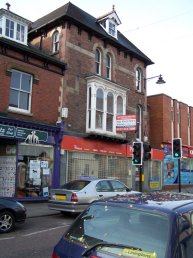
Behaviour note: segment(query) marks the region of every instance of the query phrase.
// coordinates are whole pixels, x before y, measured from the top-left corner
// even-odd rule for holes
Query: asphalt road
[[[59,240],[62,236],[65,231],[71,224],[75,218],[75,216],[58,214],[59,215],[45,216],[41,217],[27,218],[26,223],[16,226],[14,231],[7,234],[0,234],[0,258],[51,258],[52,251],[54,246]]]

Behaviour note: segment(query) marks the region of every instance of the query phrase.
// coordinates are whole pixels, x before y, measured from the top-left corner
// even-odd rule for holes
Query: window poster
[[[16,168],[16,157],[14,156],[0,156],[0,196],[6,197],[10,197],[14,196],[15,192],[15,186]]]
[[[29,175],[30,179],[35,179],[40,178],[40,160],[30,160],[30,167],[29,171],[30,171]]]
[[[178,182],[178,161],[177,159],[173,159],[171,155],[168,155],[164,160],[164,184],[166,185],[177,184]]]
[[[177,184],[179,183],[178,174],[178,159],[173,159],[171,155],[167,155],[164,160],[164,184],[167,185]],[[192,179],[192,173],[189,166],[190,161],[181,159],[180,162],[181,165],[180,168],[181,184],[190,184]]]

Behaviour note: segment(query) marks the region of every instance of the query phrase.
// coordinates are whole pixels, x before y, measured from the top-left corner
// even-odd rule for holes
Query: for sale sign
[[[117,115],[116,118],[116,131],[119,132],[136,131],[136,115]]]

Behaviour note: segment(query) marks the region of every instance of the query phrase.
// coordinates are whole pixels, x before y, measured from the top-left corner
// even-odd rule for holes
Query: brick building
[[[178,167],[180,167],[180,183],[183,190],[189,191],[193,191],[191,190],[193,183],[193,117],[193,107],[189,106],[188,105],[170,97],[164,94],[158,94],[160,95],[147,96],[149,115],[150,141],[153,148],[163,149],[165,154],[164,158],[164,162],[163,173],[164,177],[163,179],[164,189],[176,189],[180,187],[179,182]],[[172,158],[172,138],[182,138],[182,158],[180,161],[180,165],[178,164],[178,160]]]
[[[60,105],[62,82],[66,68],[66,64],[58,59],[49,55],[44,53],[32,45],[28,44],[28,26],[32,23],[7,9],[0,9],[0,76],[1,80],[0,85],[0,164],[0,196],[10,196],[24,198],[48,198],[49,188],[53,185],[52,178],[55,170],[59,171],[59,166],[60,150],[59,152],[61,129],[56,124],[58,117],[58,109]]]
[[[64,125],[64,134],[61,146],[61,170],[59,174],[55,176],[55,180],[56,186],[72,179],[85,175],[101,177],[111,177],[120,179],[129,185],[135,188],[133,184],[133,175],[135,178],[135,168],[132,164],[131,160],[132,150],[132,144],[136,139],[143,140],[149,137],[146,90],[144,82],[146,77],[146,67],[154,63],[150,59],[126,38],[117,28],[121,22],[114,8],[108,13],[98,18],[92,16],[69,2],[65,5],[57,9],[34,22],[31,26],[28,35],[31,43],[37,48],[46,52],[52,56],[58,58],[62,61],[67,63],[68,67],[63,81],[61,107],[61,112],[58,118],[58,122]],[[133,115],[137,120],[137,129],[128,131],[117,131],[116,124],[117,115]],[[159,162],[155,159],[155,163],[150,166],[152,170],[155,166],[160,171],[161,167]]]

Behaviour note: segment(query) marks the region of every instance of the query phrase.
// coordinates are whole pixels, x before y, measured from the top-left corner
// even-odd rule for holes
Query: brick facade
[[[87,88],[87,84],[86,77],[95,73],[95,48],[100,48],[102,55],[102,72],[101,76],[105,78],[105,60],[104,58],[106,53],[110,53],[112,57],[112,81],[120,85],[128,90],[126,112],[128,114],[135,114],[137,105],[141,105],[143,108],[145,121],[147,119],[146,112],[146,91],[144,88],[141,94],[135,91],[135,71],[137,66],[140,66],[145,77],[146,70],[143,62],[123,52],[119,52],[117,48],[107,43],[104,47],[104,40],[94,36],[89,39],[89,33],[83,30],[79,31],[77,26],[71,24],[70,28],[66,23],[65,26],[57,27],[57,30],[60,31],[60,52],[55,55],[68,64],[68,68],[65,74],[63,86],[63,94],[62,107],[68,107],[69,113],[68,117],[65,121],[67,125],[71,125],[65,129],[68,130],[81,133],[85,133],[86,127],[86,110]],[[47,32],[47,36],[42,39],[41,46],[44,51],[50,52],[52,47],[52,42],[51,38],[56,28],[55,27]],[[41,37],[37,37],[31,41],[35,46],[40,46]],[[130,132],[128,137],[130,141],[136,137],[134,133]],[[148,131],[147,127],[145,131]]]
[[[163,143],[171,143],[173,138],[182,138],[182,144],[192,146],[193,142],[193,108],[188,106],[188,105],[170,97],[164,94],[158,94],[160,95],[149,96],[147,97],[148,105],[149,116],[150,136],[150,140],[152,147],[160,149]],[[173,124],[172,122],[173,119]]]
[[[0,103],[1,101],[0,112],[6,116],[11,118],[15,118],[22,119],[27,121],[40,122],[55,125],[58,117],[58,108],[60,105],[60,97],[61,93],[60,88],[61,88],[63,75],[49,71],[43,68],[43,65],[41,60],[35,58],[31,59],[31,63],[35,63],[35,65],[31,64],[28,62],[23,62],[23,55],[15,50],[11,50],[7,49],[5,56],[0,53],[0,75],[1,79],[0,96]],[[9,110],[9,102],[10,88],[11,72],[12,68],[32,75],[33,77],[32,94],[31,113],[27,115],[23,113],[19,112],[14,112]],[[59,70],[56,65],[55,68]]]

